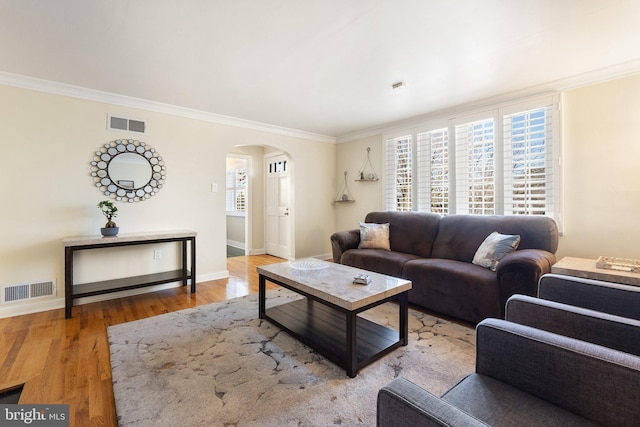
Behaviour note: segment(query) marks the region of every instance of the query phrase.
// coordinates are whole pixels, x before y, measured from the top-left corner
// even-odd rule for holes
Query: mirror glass
[[[152,172],[150,163],[143,157],[136,153],[123,153],[114,157],[109,164],[108,170],[108,174],[112,181],[116,183],[121,187],[132,189],[138,189],[147,185],[150,181]]]
[[[106,144],[97,151],[91,163],[91,172],[95,185],[106,195],[116,200],[132,202],[144,200],[151,197],[163,186],[166,176],[166,168],[162,158],[157,151],[144,142],[132,140],[117,140]]]

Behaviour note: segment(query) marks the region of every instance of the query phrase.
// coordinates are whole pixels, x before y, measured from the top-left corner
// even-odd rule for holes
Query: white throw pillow
[[[389,223],[380,224],[374,223],[364,223],[360,222],[360,242],[358,248],[370,248],[390,250],[389,233]]]
[[[516,250],[520,242],[521,238],[519,235],[505,235],[497,232],[493,232],[487,237],[477,250],[473,259],[472,263],[495,271],[500,260],[508,254]]]

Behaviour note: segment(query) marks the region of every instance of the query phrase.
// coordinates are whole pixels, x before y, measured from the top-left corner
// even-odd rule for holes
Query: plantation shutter
[[[418,210],[422,211],[438,213],[444,215],[449,213],[449,143],[448,128],[419,133],[417,137],[418,185]]]
[[[234,185],[235,175],[235,171],[227,171],[226,176],[226,212],[235,212],[235,194]]]
[[[505,214],[524,215],[542,215],[554,217],[553,192],[553,109],[551,105],[544,107],[512,114],[504,116],[505,182]]]
[[[412,139],[410,135],[400,137],[387,139],[385,146],[385,156],[386,160],[385,169],[385,198],[386,210],[397,211],[412,211],[412,205],[413,177],[412,166],[413,157],[412,152]]]
[[[496,175],[495,152],[494,120],[491,118],[462,124],[455,127],[456,149],[456,198],[457,214],[467,214],[492,215],[496,213]]]

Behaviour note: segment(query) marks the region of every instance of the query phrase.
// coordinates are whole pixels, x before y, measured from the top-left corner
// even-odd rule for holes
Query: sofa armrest
[[[596,344],[640,356],[640,321],[636,320],[546,300],[522,295],[513,295],[506,303],[506,320],[513,322]]]
[[[539,249],[524,249],[512,252],[500,260],[496,270],[499,289],[501,313],[501,317],[504,317],[504,310],[507,299],[514,294],[518,294],[536,296],[540,277],[550,272],[552,266],[556,261],[555,255],[547,251]]]
[[[635,425],[640,415],[640,409],[637,404],[640,400],[640,357],[614,350],[605,347],[499,319],[486,319],[478,324],[476,334],[476,372],[503,382],[597,423],[608,425]]]
[[[411,382],[403,378],[397,378],[389,383],[378,392],[377,409],[377,427],[384,427],[453,426],[471,427],[488,425],[435,396]]]
[[[360,229],[355,229],[351,230],[337,232],[331,235],[330,239],[332,247],[333,261],[340,264],[341,257],[344,252],[350,249],[354,249],[358,248],[360,241]]]
[[[538,292],[540,298],[620,316],[640,320],[640,287],[596,280],[553,274],[546,274],[540,278]]]

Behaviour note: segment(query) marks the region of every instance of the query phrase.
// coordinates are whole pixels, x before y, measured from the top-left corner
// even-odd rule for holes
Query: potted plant
[[[97,206],[101,209],[101,211],[108,221],[102,229],[101,227],[101,232],[103,236],[117,236],[119,229],[116,224],[112,219],[117,216],[118,209],[112,202],[108,200],[103,201],[99,202]]]

